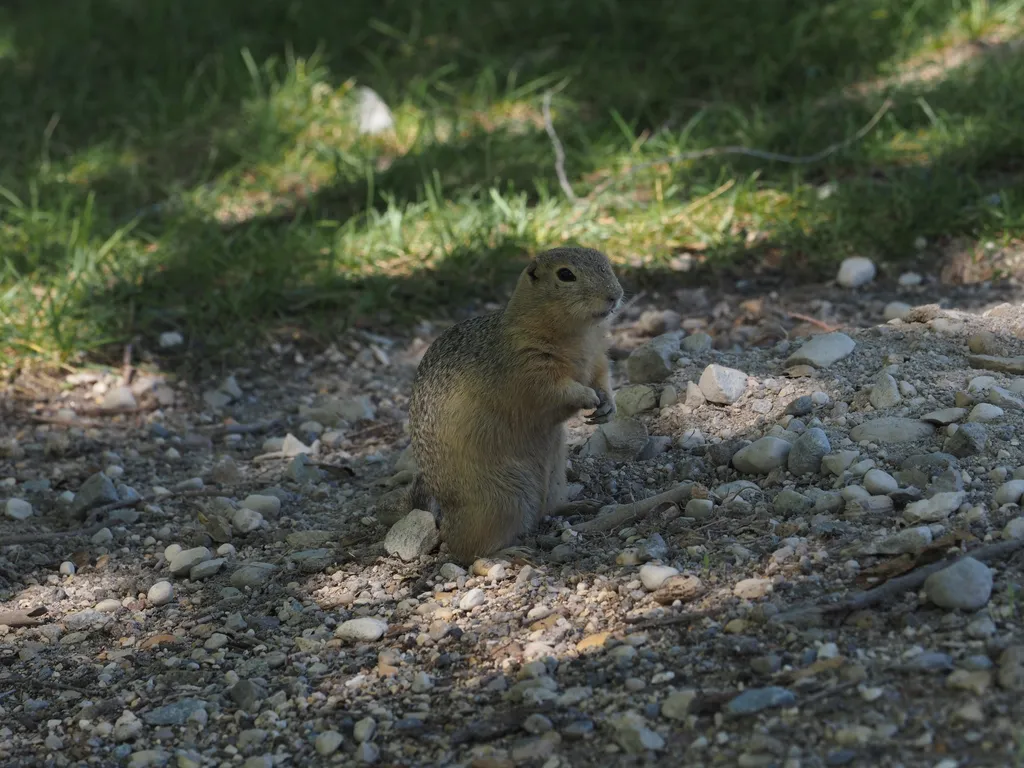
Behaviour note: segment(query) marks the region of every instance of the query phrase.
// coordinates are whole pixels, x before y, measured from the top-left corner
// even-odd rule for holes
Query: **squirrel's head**
[[[619,308],[623,295],[623,290],[612,269],[610,261],[602,252],[590,248],[560,247],[539,253],[522,272],[516,291],[517,298],[535,305],[554,306],[568,323],[589,324],[606,320]]]

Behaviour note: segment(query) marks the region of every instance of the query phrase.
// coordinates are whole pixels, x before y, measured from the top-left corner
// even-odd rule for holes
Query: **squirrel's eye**
[[[561,268],[556,273],[559,280],[564,282],[568,282],[575,281],[576,277],[570,269],[566,268]]]

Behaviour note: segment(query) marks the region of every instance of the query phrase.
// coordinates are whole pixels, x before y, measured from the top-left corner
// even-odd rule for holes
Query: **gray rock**
[[[1020,504],[1024,495],[1024,479],[1016,479],[1005,482],[996,490],[993,500],[997,507],[1007,504]]]
[[[707,402],[698,384],[692,381],[688,381],[686,387],[685,397],[684,401],[686,405],[695,408],[702,406]]]
[[[669,566],[647,563],[640,568],[639,577],[645,589],[652,592],[658,589],[669,578],[679,574],[678,569]]]
[[[193,581],[199,581],[211,577],[220,571],[227,559],[222,557],[204,561],[194,566],[189,572],[189,578]]]
[[[98,472],[89,477],[83,484],[76,494],[71,506],[71,513],[79,518],[84,517],[85,513],[97,506],[116,502],[120,500],[114,484],[111,479],[101,472]]]
[[[233,702],[242,710],[248,712],[254,712],[258,702],[266,696],[266,692],[263,688],[253,681],[247,678],[243,678],[228,690],[228,694]]]
[[[896,555],[909,553],[916,554],[925,550],[933,542],[933,535],[931,529],[927,526],[920,526],[904,530],[897,534],[888,537],[867,549],[867,554],[875,554]]]
[[[871,390],[869,397],[869,401],[874,408],[878,410],[882,410],[893,407],[900,403],[902,399],[896,379],[891,374],[885,373],[881,373],[877,378]]]
[[[931,497],[909,504],[905,509],[903,513],[904,520],[911,524],[939,522],[945,520],[950,514],[958,509],[964,500],[964,491],[952,491],[938,493]]]
[[[877,271],[875,264],[869,258],[857,256],[844,259],[840,266],[836,279],[839,285],[846,288],[856,288],[871,282],[875,278]]]
[[[811,395],[803,395],[790,402],[785,409],[785,413],[796,417],[800,417],[808,415],[813,411],[814,403]]]
[[[637,461],[645,461],[653,458],[671,449],[673,441],[672,438],[665,436],[651,436],[646,443],[645,446],[637,457]]]
[[[659,751],[664,749],[665,745],[664,739],[646,725],[646,721],[640,714],[628,711],[612,717],[607,722],[612,728],[615,740],[622,749],[628,753],[639,754],[649,751]]]
[[[738,451],[732,458],[733,466],[739,471],[745,474],[767,474],[773,470],[785,465],[793,446],[788,442],[779,438],[768,436],[759,439]]]
[[[706,453],[708,460],[715,466],[726,466],[730,464],[734,455],[741,449],[750,443],[737,439],[728,439],[707,446]]]
[[[319,734],[316,738],[314,743],[314,747],[317,753],[322,756],[328,756],[335,753],[340,747],[344,740],[342,734],[334,730],[330,730]]]
[[[872,468],[863,476],[863,485],[870,493],[880,495],[890,494],[899,490],[899,485],[895,478],[887,472],[876,468]]]
[[[177,576],[187,576],[194,566],[204,561],[211,559],[212,554],[207,547],[196,547],[178,553],[169,561],[169,569],[172,575]]]
[[[663,381],[670,376],[680,353],[680,346],[684,333],[680,331],[674,331],[654,338],[632,351],[626,361],[626,369],[629,380],[633,384],[656,383]]]
[[[983,424],[969,422],[960,425],[955,433],[947,438],[943,444],[943,451],[959,458],[963,458],[976,455],[984,451],[988,441],[988,432]]]
[[[785,489],[775,496],[773,504],[776,514],[785,517],[797,516],[806,513],[814,507],[814,502],[806,496],[791,489]]]
[[[970,557],[965,557],[948,567],[929,576],[924,583],[924,590],[929,600],[939,607],[950,610],[955,609],[974,611],[984,607],[990,599],[993,586],[992,573],[988,566]]]
[[[167,581],[159,581],[152,585],[148,591],[147,595],[147,599],[149,603],[155,606],[161,606],[167,604],[173,599],[174,593],[173,585]]]
[[[231,575],[230,582],[232,586],[238,589],[242,589],[246,587],[257,587],[269,581],[271,577],[277,569],[277,566],[271,563],[256,562],[243,565],[234,571]]]
[[[22,521],[32,516],[33,512],[33,508],[31,504],[23,499],[12,498],[7,500],[5,507],[5,513],[8,518],[19,521]]]
[[[334,633],[337,638],[351,642],[374,642],[383,637],[388,628],[387,622],[381,619],[372,617],[362,617],[348,620],[340,624]]]
[[[838,477],[842,475],[853,463],[860,455],[859,451],[853,450],[841,450],[834,453],[830,453],[821,459],[821,470],[826,471]]]
[[[670,407],[678,402],[678,393],[675,387],[669,384],[670,385],[665,385],[660,394],[658,404],[660,409],[665,409]]]
[[[247,534],[259,529],[264,522],[262,515],[256,511],[246,507],[240,507],[234,511],[231,521],[233,528],[243,534]]]
[[[137,408],[137,401],[130,387],[122,386],[110,389],[104,396],[102,403],[102,407],[106,409],[117,410],[131,410]]]
[[[831,446],[826,433],[820,428],[816,427],[809,429],[798,438],[793,445],[787,460],[789,472],[797,476],[820,472],[824,458],[831,452]]]
[[[161,706],[142,715],[142,720],[150,726],[181,726],[186,724],[195,713],[206,710],[207,702],[199,699],[185,698],[170,704]]]
[[[963,408],[946,408],[930,412],[921,417],[921,420],[933,424],[940,426],[944,426],[958,421],[964,417],[967,413],[967,409]]]
[[[786,361],[786,366],[791,367],[797,365],[808,365],[818,368],[826,368],[851,354],[856,346],[856,342],[844,333],[838,332],[815,335],[791,355]]]
[[[732,404],[739,400],[745,392],[747,387],[747,374],[741,371],[712,363],[705,368],[700,378],[699,385],[701,392],[707,401],[718,404]]]
[[[1015,644],[1007,647],[1000,655],[998,662],[998,667],[997,679],[999,686],[1005,690],[1016,692],[1024,692],[1024,645]]]
[[[299,485],[314,484],[319,482],[324,479],[325,475],[323,471],[312,462],[306,454],[299,454],[294,457],[289,464],[287,470],[287,476]]]
[[[793,706],[796,702],[796,695],[788,689],[776,686],[761,688],[753,688],[746,690],[731,700],[725,705],[724,709],[727,714],[739,716],[755,714],[770,708]]]
[[[714,510],[714,503],[709,499],[692,499],[686,503],[684,516],[698,520],[704,520],[710,518]]]
[[[884,320],[902,319],[906,318],[913,308],[905,302],[896,301],[888,302],[883,311]]]
[[[713,345],[713,340],[711,336],[704,332],[696,332],[683,339],[682,343],[682,347],[688,354],[697,355],[709,351]]]
[[[435,519],[429,511],[414,509],[392,526],[385,538],[384,547],[389,554],[399,556],[404,562],[409,562],[429,553],[438,545],[440,538]]]
[[[995,422],[1003,418],[1006,413],[999,406],[988,403],[979,403],[973,408],[968,416],[968,422],[972,422],[984,424]]]
[[[281,501],[278,497],[270,495],[252,494],[246,497],[241,503],[242,507],[255,511],[267,519],[274,520],[280,516]]]
[[[897,417],[884,417],[865,422],[852,429],[849,437],[856,442],[866,441],[880,443],[896,443],[913,442],[927,439],[935,434],[935,426],[916,419]]]
[[[615,400],[617,415],[628,418],[645,411],[652,410],[658,403],[655,390],[650,386],[642,384],[633,384],[620,388],[615,394]]]
[[[614,420],[599,426],[584,445],[581,451],[581,456],[607,457],[615,460],[626,461],[635,459],[647,444],[649,435],[646,426],[637,419],[625,418]]]

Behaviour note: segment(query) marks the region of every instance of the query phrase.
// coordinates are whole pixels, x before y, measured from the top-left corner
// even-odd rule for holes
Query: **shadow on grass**
[[[139,209],[226,172],[252,173],[293,142],[298,128],[259,106],[288,68],[316,53],[333,85],[349,78],[372,86],[393,106],[407,104],[433,116],[480,108],[510,93],[536,99],[529,84],[569,77],[556,120],[573,181],[622,164],[623,147],[656,129],[669,138],[668,148],[734,143],[804,154],[847,136],[873,114],[878,102],[843,98],[826,108],[811,106],[860,81],[889,74],[900,56],[952,25],[956,9],[940,0],[872,0],[867,6],[790,0],[779,5],[743,0],[724,15],[714,2],[634,4],[580,1],[466,4],[459,2],[243,3],[236,0],[204,6],[91,0],[64,7],[15,3],[0,14],[0,123],[9,139],[0,150],[3,183],[23,195],[34,186],[95,199],[97,228],[112,227]],[[528,252],[569,240],[606,248],[622,261],[623,280],[633,287],[705,284],[760,269],[794,281],[820,277],[823,267],[852,252],[866,252],[883,260],[908,256],[918,235],[938,241],[995,227],[1020,227],[1022,185],[1009,164],[1024,148],[1018,131],[1024,70],[1017,55],[958,70],[944,83],[905,87],[878,130],[883,136],[811,166],[790,166],[735,156],[674,167],[665,199],[656,204],[633,188],[598,215],[575,212],[559,201],[549,138],[538,124],[517,131],[479,126],[455,138],[375,160],[370,184],[363,169],[341,171],[284,216],[253,215],[228,228],[192,210],[144,222],[153,257],[113,270],[114,276],[79,302],[108,340],[181,328],[212,351],[246,327],[301,318],[301,325],[326,337],[341,324],[389,325],[478,299],[501,298]],[[712,238],[687,230],[680,246],[661,223],[642,242],[611,234],[619,217],[667,218],[730,178],[753,181],[786,200],[784,207],[759,210],[753,201],[725,208]],[[693,242],[700,269],[681,275],[668,265]],[[418,247],[411,248],[400,218],[417,208]],[[55,273],[68,268],[66,250],[55,249],[43,259]]]

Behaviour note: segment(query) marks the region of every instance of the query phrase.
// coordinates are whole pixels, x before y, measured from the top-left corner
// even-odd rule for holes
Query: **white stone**
[[[846,288],[854,288],[862,286],[872,281],[878,272],[875,265],[870,259],[863,257],[850,257],[843,260],[839,269],[836,280],[839,285]]]

